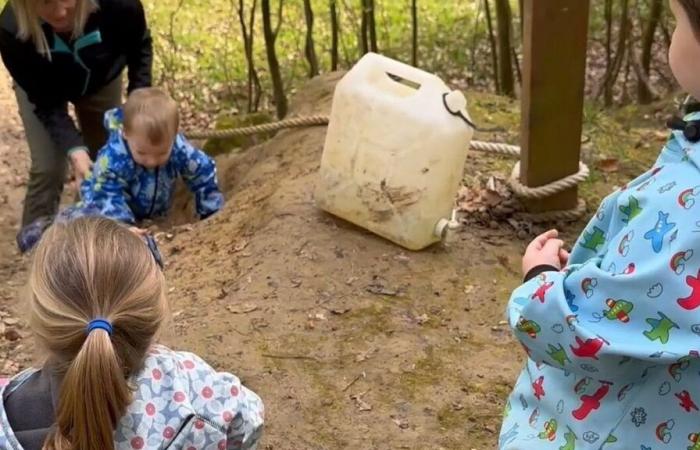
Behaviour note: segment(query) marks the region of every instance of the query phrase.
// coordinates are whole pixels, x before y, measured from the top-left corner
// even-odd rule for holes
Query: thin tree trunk
[[[615,57],[607,67],[603,86],[604,100],[605,107],[611,107],[613,103],[613,90],[619,76],[620,71],[624,62],[627,45],[628,33],[630,25],[629,20],[629,0],[622,0],[622,9],[620,19],[619,31],[617,47]]]
[[[470,47],[470,67],[475,67],[476,61],[476,53],[478,33],[476,31],[472,31],[472,41]],[[476,30],[478,28],[482,7],[483,2],[480,0],[477,5],[477,10],[474,19],[472,30]]]
[[[629,88],[628,90],[629,76],[631,71],[632,65],[632,55],[629,53],[625,59],[625,69],[623,79],[621,99],[621,104],[626,104],[630,102]]]
[[[519,8],[519,18],[520,34],[520,38],[521,42],[523,40],[524,30],[524,0],[519,0],[518,4]]]
[[[513,47],[511,48],[512,52],[513,63],[515,67],[515,71],[517,76],[518,85],[522,87],[522,74],[521,70],[520,63],[516,49]]]
[[[418,19],[417,0],[412,0],[411,6],[412,26],[412,65],[417,68],[418,65]]]
[[[279,0],[278,21],[276,28],[272,29],[270,5],[270,0],[261,0],[262,8],[263,32],[265,40],[268,63],[273,86],[274,97],[278,118],[282,118],[287,114],[288,106],[279,64],[276,53],[275,46],[276,40],[282,20],[282,10],[283,0]]]
[[[613,5],[612,0],[605,0],[604,10],[604,14],[606,25],[606,38],[605,42],[606,56],[606,70],[611,67],[612,59],[612,23]]]
[[[661,27],[662,35],[664,39],[665,48],[667,49],[670,47],[671,43],[671,34],[668,28],[668,25],[666,20],[665,19],[665,15],[661,15],[663,16],[662,24],[661,22]]]
[[[238,11],[238,16],[244,43],[244,48],[248,71],[247,89],[248,101],[247,112],[257,111],[261,94],[261,87],[254,60],[254,29],[255,13],[257,5],[257,0],[254,0],[250,12],[249,21],[247,25],[246,23],[244,0],[239,0]]]
[[[493,29],[493,27],[489,0],[484,0],[485,10],[485,14],[489,36],[492,57],[493,75],[494,82],[495,84],[496,92],[500,93],[501,91],[499,76],[498,58],[496,41]]]
[[[648,99],[647,103],[649,103],[658,97],[658,93],[652,85],[649,79],[649,74],[645,72],[641,60],[638,56],[634,43],[637,42],[630,39],[628,54],[628,58],[631,58],[631,62],[638,81],[638,94],[642,87],[648,95]]]
[[[367,14],[368,6],[368,0],[361,0],[362,9],[361,12],[361,19],[360,40],[359,38],[360,45],[360,49],[361,55],[367,54],[369,50],[368,33],[368,12]]]
[[[309,77],[312,78],[315,76],[319,75],[319,65],[314,43],[313,36],[314,15],[311,4],[311,0],[304,0],[304,10],[306,26],[305,54],[309,64]]]
[[[511,57],[512,42],[511,40],[512,12],[510,7],[509,0],[495,0],[498,30],[498,43],[499,67],[500,83],[503,94],[511,97],[515,96],[513,68]]]
[[[369,41],[370,45],[370,50],[373,52],[378,52],[377,39],[376,31],[375,8],[375,4],[374,0],[367,0],[368,12]]]
[[[259,109],[261,99],[263,94],[263,90],[259,75],[254,63],[254,53],[255,21],[257,5],[257,0],[254,0],[250,11],[249,20],[249,27],[250,43],[249,56],[251,63],[254,85],[255,83],[255,96],[253,106],[253,112],[257,112]]]
[[[338,68],[339,56],[339,33],[338,16],[336,0],[330,0],[330,5],[331,33],[331,70],[335,72]]]
[[[642,38],[641,69],[642,74],[638,74],[639,81],[638,88],[638,102],[642,104],[648,104],[654,99],[650,88],[649,79],[652,55],[652,49],[656,32],[663,10],[663,0],[651,0],[651,5],[649,15],[649,19],[644,30]]]

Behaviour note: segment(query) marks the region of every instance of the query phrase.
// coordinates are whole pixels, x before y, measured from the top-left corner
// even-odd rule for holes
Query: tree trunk
[[[511,48],[512,52],[513,63],[515,67],[515,71],[517,76],[518,85],[522,87],[522,73],[520,65],[520,63],[517,52],[515,48]]]
[[[360,45],[360,49],[361,55],[367,54],[369,50],[368,33],[368,0],[361,0],[362,9],[361,14],[361,19],[360,40],[359,38]]]
[[[658,94],[651,84],[649,78],[649,74],[645,72],[641,59],[638,57],[635,45],[636,41],[630,38],[629,42],[628,57],[631,61],[631,63],[638,81],[637,88],[638,86],[638,95],[643,88],[649,97],[647,103],[650,103],[653,99],[658,97]]]
[[[255,13],[257,5],[257,0],[254,0],[250,12],[249,21],[247,25],[246,22],[244,0],[239,0],[238,11],[239,20],[244,43],[244,48],[248,71],[247,89],[248,99],[248,103],[247,110],[249,113],[257,111],[262,91],[260,81],[255,67],[254,56],[254,29]]]
[[[511,97],[515,97],[515,91],[511,50],[512,48],[511,34],[512,22],[512,12],[510,7],[509,0],[495,0],[498,30],[498,38],[499,76],[502,93]]]
[[[604,103],[606,107],[610,107],[613,103],[614,87],[616,83],[625,58],[629,28],[630,27],[629,18],[629,0],[622,0],[622,6],[617,47],[615,57],[607,67],[603,86],[604,98]]]
[[[638,102],[642,104],[648,104],[653,100],[653,96],[649,86],[649,79],[652,55],[652,49],[656,32],[663,10],[663,0],[652,0],[649,15],[649,19],[643,32],[642,41],[641,67],[642,75],[638,77],[640,81],[638,85]]]
[[[412,26],[412,64],[414,67],[418,67],[418,21],[417,0],[412,0],[411,6]]]
[[[606,38],[605,42],[606,58],[606,71],[611,70],[612,58],[612,21],[613,19],[612,14],[613,8],[612,0],[605,0],[604,10],[604,14],[606,25]]]
[[[287,114],[288,106],[279,64],[276,53],[275,47],[275,43],[282,19],[282,8],[283,0],[279,0],[278,21],[276,28],[272,29],[270,5],[270,0],[261,0],[262,8],[263,31],[266,47],[266,51],[270,73],[272,80],[275,104],[278,118],[282,118]]]
[[[478,41],[477,40],[479,36],[477,32],[472,32],[472,40],[469,51],[469,67],[476,67],[476,53]],[[473,23],[472,28],[474,30],[478,29],[482,8],[483,1],[479,0],[477,6],[476,14],[475,14]]]
[[[319,64],[315,49],[313,37],[313,32],[314,16],[311,4],[311,0],[304,0],[304,10],[306,25],[306,31],[305,54],[309,64],[309,77],[312,78],[315,76],[319,75]]]
[[[498,57],[496,41],[493,29],[493,27],[489,0],[484,0],[485,11],[485,15],[489,37],[491,49],[493,72],[493,78],[495,86],[496,92],[500,93],[501,91],[499,78]]]
[[[368,12],[369,41],[370,45],[370,50],[375,53],[378,52],[377,39],[376,31],[375,10],[375,4],[374,0],[367,0]]]
[[[339,50],[338,46],[339,42],[339,31],[338,16],[336,0],[330,0],[330,8],[331,30],[331,70],[335,72],[338,68],[339,56]]]
[[[519,16],[520,34],[520,38],[522,42],[524,31],[524,0],[519,0]]]
[[[661,25],[662,37],[663,35],[665,48],[667,51],[671,44],[671,34],[668,28],[668,26],[665,15],[662,15],[663,19]]]

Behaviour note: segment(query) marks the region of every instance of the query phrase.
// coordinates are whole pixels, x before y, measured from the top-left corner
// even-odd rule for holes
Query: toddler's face
[[[675,0],[670,0],[670,6],[676,20],[676,25],[669,50],[669,63],[675,78],[683,89],[696,99],[700,100],[700,58],[700,41],[694,32],[688,16],[680,4]]]
[[[172,147],[174,143],[174,139],[164,139],[162,143],[153,144],[145,133],[141,133],[137,130],[134,130],[128,134],[124,133],[124,137],[129,145],[134,161],[138,164],[148,169],[153,169],[165,165],[170,157]]]

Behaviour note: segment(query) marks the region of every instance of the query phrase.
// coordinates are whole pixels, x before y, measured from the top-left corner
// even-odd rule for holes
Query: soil
[[[504,402],[522,365],[523,355],[504,322],[504,309],[510,293],[520,280],[520,255],[535,230],[521,234],[507,224],[474,225],[452,232],[444,243],[413,254],[316,209],[312,194],[323,145],[325,127],[282,131],[265,143],[242,151],[218,156],[219,178],[228,201],[223,211],[206,221],[189,223],[191,201],[183,194],[169,221],[154,226],[164,255],[173,320],[165,344],[196,352],[219,369],[233,372],[262,397],[266,405],[266,429],[261,449],[493,449],[496,445]],[[0,69],[0,187],[0,328],[0,374],[11,375],[32,362],[30,331],[25,327],[21,288],[26,280],[27,259],[18,255],[14,244],[25,186],[28,153],[7,74]],[[313,81],[298,93],[290,114],[328,113],[337,73]],[[471,154],[467,170],[472,174],[491,167],[482,155]]]

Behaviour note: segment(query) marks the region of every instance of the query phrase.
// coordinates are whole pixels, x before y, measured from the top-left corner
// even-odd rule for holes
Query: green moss
[[[399,385],[397,388],[403,398],[410,400],[418,400],[421,393],[427,388],[439,385],[449,376],[441,357],[437,355],[432,347],[429,347],[425,356],[417,361],[413,370],[403,373],[399,377]]]
[[[247,148],[265,141],[273,136],[275,132],[270,132],[247,136],[239,136],[223,139],[211,139],[206,142],[203,148],[209,155],[214,156],[229,152],[234,149]],[[274,119],[270,114],[263,112],[258,112],[245,115],[230,116],[226,115],[221,116],[217,119],[215,129],[219,130],[251,126],[262,124],[274,121]]]
[[[360,329],[359,332],[361,336],[371,336],[375,334],[385,334],[391,330],[392,310],[390,306],[382,304],[381,299],[367,307],[355,309],[353,309],[347,313],[344,317],[346,321],[354,322],[355,327]]]
[[[437,419],[441,426],[447,430],[464,427],[471,415],[469,408],[465,408],[458,410],[451,405],[444,405],[444,406],[437,411]]]

